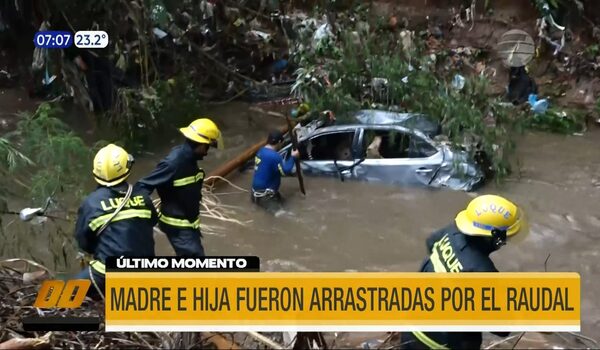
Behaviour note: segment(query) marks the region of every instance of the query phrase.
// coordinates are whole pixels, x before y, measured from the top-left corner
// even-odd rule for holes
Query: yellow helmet
[[[307,103],[302,103],[298,108],[298,113],[299,115],[303,115],[310,111],[310,105]]]
[[[500,196],[494,195],[483,195],[477,197],[470,202],[465,210],[461,211],[455,218],[455,222],[459,230],[465,234],[475,236],[492,236],[492,230],[496,230],[506,231],[506,236],[509,237],[527,229],[525,217],[521,209],[517,207],[514,203]]]
[[[211,120],[207,118],[202,118],[194,120],[189,126],[179,129],[185,137],[195,142],[200,143],[208,144],[219,149],[223,149],[224,147],[222,138],[221,133],[216,124]]]
[[[98,151],[94,159],[93,166],[93,174],[96,181],[97,182],[102,185],[111,187],[121,183],[126,180],[130,173],[134,161],[133,157],[122,148],[113,144],[109,144]]]

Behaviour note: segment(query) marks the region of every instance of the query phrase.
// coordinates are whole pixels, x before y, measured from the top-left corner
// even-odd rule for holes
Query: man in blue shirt
[[[283,135],[280,131],[274,130],[269,133],[267,144],[257,152],[255,159],[255,171],[253,179],[251,197],[253,202],[262,207],[273,214],[280,210],[283,203],[283,200],[279,192],[281,180],[281,176],[291,175],[294,168],[294,159],[299,157],[299,150],[292,150],[291,157],[286,160],[277,152],[278,147],[283,141]]]

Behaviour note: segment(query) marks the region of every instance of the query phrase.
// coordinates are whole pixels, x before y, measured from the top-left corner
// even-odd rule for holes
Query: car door
[[[354,156],[356,153],[356,129],[352,128],[338,129],[334,128],[321,131],[301,141],[299,146],[301,154],[301,166],[304,173],[308,175],[325,176],[333,176],[337,177],[341,176],[345,179],[349,179],[353,178],[352,171],[349,171],[354,163]]]
[[[363,128],[364,130],[359,141],[361,145],[361,152],[364,159],[356,169],[357,176],[367,181],[383,182],[401,185],[429,185],[443,162],[444,154],[425,136],[417,132],[398,126],[369,126]]]

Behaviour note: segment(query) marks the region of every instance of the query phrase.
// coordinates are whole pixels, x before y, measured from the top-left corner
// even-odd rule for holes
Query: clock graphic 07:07
[[[52,49],[52,48],[61,49],[65,49],[70,47],[74,44],[78,48],[104,48],[108,46],[109,40],[108,34],[104,31],[77,31],[74,35],[70,32],[66,31],[42,31],[36,33],[34,37],[34,45],[39,48]]]

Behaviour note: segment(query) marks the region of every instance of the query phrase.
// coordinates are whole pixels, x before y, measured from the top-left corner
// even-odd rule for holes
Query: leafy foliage
[[[499,181],[510,173],[510,156],[514,150],[513,135],[523,129],[523,118],[519,117],[520,112],[514,108],[504,106],[499,99],[488,94],[489,82],[484,76],[466,77],[463,89],[457,89],[452,86],[451,79],[460,72],[457,68],[446,63],[444,52],[433,55],[427,53],[423,42],[415,38],[406,48],[390,32],[379,31],[373,34],[359,36],[344,34],[336,46],[330,41],[314,48],[306,42],[295,58],[302,68],[297,71],[299,78],[292,90],[317,108],[331,109],[342,119],[346,112],[361,107],[365,108],[392,109],[402,112],[416,112],[425,114],[440,121],[444,132],[455,147],[470,146],[469,150],[474,153],[478,148],[487,154]]]
[[[162,135],[174,125],[185,124],[195,117],[202,109],[202,103],[192,81],[183,76],[165,80],[156,80],[150,88],[141,90],[125,88],[119,90],[118,102],[115,108],[110,112],[108,120],[111,127],[117,131],[117,136],[127,148],[133,150],[142,148],[148,144],[153,136],[159,131]]]
[[[57,191],[66,191],[77,196],[81,194],[81,186],[89,176],[88,168],[91,161],[92,151],[84,144],[83,140],[74,134],[68,126],[61,121],[58,117],[62,110],[47,103],[42,103],[34,114],[26,114],[17,126],[17,130],[9,135],[12,142],[19,145],[19,151],[26,156],[29,161],[15,163],[11,170],[14,175],[27,175],[23,176],[29,184],[32,199],[39,202]]]
[[[0,140],[0,159],[3,164],[2,171],[12,171],[17,167],[24,164],[33,165],[33,161],[26,156],[13,145],[7,138],[1,137]]]
[[[15,184],[19,185],[19,187],[28,187],[26,185],[11,176],[14,170],[22,166],[29,165],[33,165],[33,161],[30,159],[14,146],[14,145],[9,139],[2,137],[0,140],[0,171],[1,175],[0,180],[0,211],[7,209],[6,198],[8,195],[13,194],[12,190]]]
[[[542,131],[564,134],[570,134],[583,131],[585,127],[585,114],[579,111],[573,110],[559,110],[555,108],[550,108],[546,113],[539,115],[534,115],[528,119],[528,126]]]

